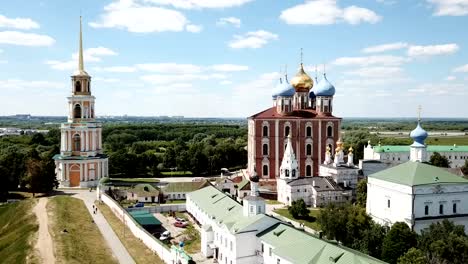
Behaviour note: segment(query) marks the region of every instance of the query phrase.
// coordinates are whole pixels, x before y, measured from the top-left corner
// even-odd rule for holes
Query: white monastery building
[[[88,187],[97,186],[100,178],[108,176],[108,159],[102,152],[102,123],[96,122],[95,109],[95,98],[91,92],[91,78],[84,69],[81,18],[80,19],[78,70],[71,76],[72,84],[72,94],[68,98],[68,122],[61,124],[61,141],[60,154],[54,156],[56,167],[56,176],[59,182],[60,187]]]
[[[428,135],[419,123],[410,135],[414,142],[410,147],[410,160],[394,167],[369,175],[367,190],[367,212],[376,222],[386,225],[391,225],[397,222],[405,222],[415,231],[420,233],[422,229],[426,228],[432,223],[447,219],[459,225],[465,225],[465,231],[468,231],[468,180],[440,168],[423,163],[427,160],[428,152],[424,141]]]
[[[201,226],[201,252],[205,257],[214,258],[218,263],[229,264],[297,264],[320,263],[351,264],[376,264],[384,262],[345,247],[322,240],[275,218],[265,214],[265,200],[258,196],[258,185],[259,177],[254,173],[250,179],[251,185],[251,193],[243,199],[242,205],[226,194],[212,186],[206,187],[188,194],[186,208],[189,213]]]

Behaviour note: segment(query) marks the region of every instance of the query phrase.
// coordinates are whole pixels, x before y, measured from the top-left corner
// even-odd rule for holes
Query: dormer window
[[[289,177],[289,171],[287,168],[285,171],[285,176],[288,177]]]

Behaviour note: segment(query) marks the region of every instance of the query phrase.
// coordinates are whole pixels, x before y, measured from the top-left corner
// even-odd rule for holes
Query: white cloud
[[[110,67],[93,67],[93,70],[98,71],[106,72],[123,73],[129,73],[137,71],[135,67],[127,66],[112,66]]]
[[[468,64],[467,64],[460,66],[454,69],[453,68],[453,72],[459,72],[468,73]]]
[[[398,66],[410,61],[410,59],[405,57],[388,55],[378,55],[374,56],[352,57],[344,57],[338,58],[331,63],[339,66],[360,66],[360,67],[372,65],[391,66]]]
[[[224,79],[228,77],[223,74],[170,74],[166,75],[160,74],[155,74],[153,75],[147,75],[141,76],[140,80],[146,81],[153,84],[160,85],[170,84],[183,82],[184,83],[195,81],[203,81],[217,79]]]
[[[46,81],[25,80],[19,79],[9,79],[5,80],[0,80],[0,87],[7,89],[14,90],[36,89],[58,89],[66,87],[65,83]]]
[[[350,75],[351,75],[363,78],[385,78],[389,76],[401,76],[403,72],[403,69],[399,67],[364,67],[356,70],[345,72],[345,74]]]
[[[468,0],[426,0],[435,7],[434,15],[437,16],[461,16],[468,15]]]
[[[240,6],[254,0],[146,0],[146,2],[151,2],[156,4],[167,5],[171,5],[176,8],[185,9],[193,9],[214,8],[212,9],[219,8],[228,8],[233,7]]]
[[[447,76],[446,79],[448,81],[452,81],[456,80],[456,76]]]
[[[433,95],[455,95],[460,96],[468,94],[466,90],[464,85],[460,83],[455,83],[451,82],[449,83],[445,82],[443,83],[430,83],[422,84],[414,88],[407,90],[411,93],[421,93]]]
[[[190,24],[186,26],[186,30],[189,32],[196,33],[198,33],[202,31],[203,27],[200,25],[199,25]]]
[[[94,80],[95,81],[109,83],[115,83],[120,82],[120,79],[114,78],[107,78],[95,77]]]
[[[222,85],[228,85],[232,84],[232,81],[226,80],[221,81],[219,84]]]
[[[50,46],[54,44],[55,40],[50,36],[31,33],[25,33],[17,31],[4,31],[0,33],[0,44],[8,44],[24,46]]]
[[[226,64],[217,64],[219,65],[214,65],[210,67],[211,69],[215,71],[226,72],[230,72],[245,71],[249,70],[249,67],[245,65]]]
[[[456,44],[452,43],[448,44],[435,45],[419,46],[410,46],[408,49],[408,56],[413,57],[435,56],[436,55],[447,55],[452,54],[458,51],[460,47]]]
[[[365,22],[373,24],[379,22],[382,18],[373,11],[365,8],[355,6],[351,6],[344,8],[339,7],[336,0],[317,0],[313,1],[309,1],[292,7],[282,11],[280,18],[288,24],[299,24],[322,25],[326,25],[344,22],[355,25]]]
[[[220,26],[229,25],[227,24],[232,25],[238,28],[241,26],[241,20],[239,18],[233,17],[222,17],[224,18],[220,18],[216,23],[216,25]]]
[[[278,35],[275,34],[264,30],[257,30],[259,31],[255,31],[249,32],[243,35],[234,35],[234,39],[230,41],[229,46],[230,47],[235,49],[248,48],[260,48],[267,44],[269,41],[278,39]]]
[[[100,17],[99,21],[95,22],[90,22],[89,25],[96,28],[116,28],[125,29],[131,32],[141,33],[158,32],[170,31],[179,32],[184,30],[189,23],[188,19],[181,12],[164,8],[134,2],[133,0],[118,0],[104,7],[104,12]]]
[[[362,52],[365,53],[377,53],[395,50],[403,49],[408,47],[408,43],[402,42],[394,42],[396,43],[391,43],[373,46],[362,49]]]
[[[137,64],[136,66],[137,68],[145,71],[161,73],[174,74],[190,74],[199,73],[202,71],[202,67],[197,65],[192,64],[188,64],[166,63],[146,63],[144,64]]]
[[[0,29],[1,27],[8,28],[21,29],[23,30],[36,29],[40,27],[38,23],[29,18],[8,18],[2,15],[0,15]]]
[[[85,63],[90,62],[98,62],[103,61],[101,57],[106,56],[114,56],[118,53],[108,48],[102,47],[97,47],[95,48],[89,48],[84,50],[83,55]],[[52,69],[61,70],[70,70],[78,68],[78,52],[71,55],[71,60],[66,61],[52,60],[48,60],[44,63],[50,65]]]

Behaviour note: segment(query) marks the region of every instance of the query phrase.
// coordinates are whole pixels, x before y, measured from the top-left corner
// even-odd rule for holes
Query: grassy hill
[[[36,217],[32,210],[35,203],[34,200],[29,199],[15,203],[3,205],[0,205],[0,262],[5,263],[29,263],[34,262],[33,258],[34,242],[34,236],[38,229]]]

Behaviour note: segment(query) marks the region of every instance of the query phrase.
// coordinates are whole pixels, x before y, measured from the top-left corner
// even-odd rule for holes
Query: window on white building
[[[269,251],[269,256],[272,256],[272,248],[270,246]]]
[[[425,207],[425,215],[428,215],[429,213],[429,207],[427,204]]]
[[[387,207],[390,208],[391,204],[390,199],[388,199],[387,202]]]
[[[263,254],[264,250],[264,245],[265,244],[261,243],[261,251]]]
[[[439,207],[439,214],[444,214],[444,211],[443,204],[440,204]]]
[[[277,264],[280,264],[280,259],[278,257],[277,261]]]
[[[457,204],[455,203],[453,203],[453,212],[454,214],[457,213]]]
[[[233,244],[231,240],[230,242],[230,249],[232,252],[233,248]]]
[[[251,204],[250,209],[250,213],[254,213],[254,208]]]

